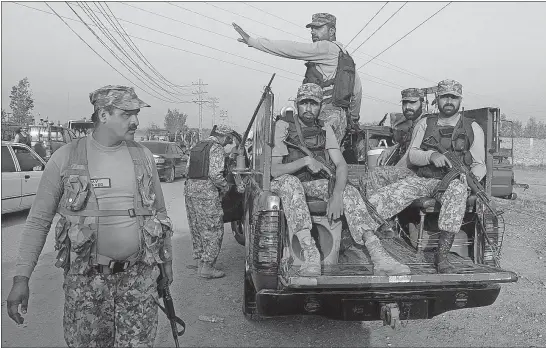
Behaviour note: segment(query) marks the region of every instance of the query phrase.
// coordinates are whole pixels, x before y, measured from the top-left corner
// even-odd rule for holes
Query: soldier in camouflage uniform
[[[383,151],[378,159],[378,166],[374,167],[368,172],[362,175],[359,179],[360,190],[369,197],[380,188],[415,174],[407,160],[409,146],[414,126],[418,121],[427,116],[422,114],[424,97],[422,90],[415,88],[408,88],[401,91],[402,99],[402,117],[393,117],[391,120],[396,145]],[[386,166],[387,160],[392,155],[396,163],[394,166]]]
[[[336,27],[337,21],[334,15],[327,13],[316,13],[311,16],[313,21],[305,26],[311,30],[312,43],[283,40],[272,40],[264,38],[257,38],[251,37],[241,28],[233,22],[234,29],[242,36],[238,40],[256,49],[273,55],[290,59],[304,60],[307,68],[303,83],[315,83],[321,85],[323,89],[323,104],[318,119],[325,124],[331,124],[339,145],[342,142],[349,122],[352,128],[359,124],[362,93],[362,84],[358,73],[354,73],[354,84],[349,106],[345,108],[333,104],[334,80],[338,66],[340,50],[346,51],[342,44],[336,40]],[[350,81],[345,80],[343,84],[350,85]],[[343,89],[344,85],[338,88]]]
[[[442,204],[438,223],[441,230],[438,249],[435,255],[435,263],[440,273],[451,273],[456,269],[448,262],[447,255],[452,245],[455,234],[459,231],[465,211],[468,192],[465,177],[457,178],[451,181],[444,192],[437,191],[437,187],[451,165],[446,156],[426,146],[422,141],[430,135],[434,135],[437,140],[442,142],[443,146],[450,151],[454,151],[468,165],[475,176],[480,180],[486,175],[484,132],[476,122],[465,120],[466,126],[461,121],[461,115],[458,111],[462,100],[462,85],[455,80],[444,80],[439,82],[436,99],[439,107],[439,114],[438,118],[432,116],[422,119],[416,124],[413,134],[408,155],[408,159],[411,164],[418,167],[417,176],[411,176],[380,189],[368,199],[383,218],[387,219],[399,213],[416,199],[424,197],[434,197]],[[457,133],[461,137],[462,143],[458,143]]]
[[[300,269],[300,275],[307,276],[320,275],[321,271],[319,252],[311,235],[312,222],[306,201],[306,195],[328,201],[327,217],[331,220],[338,219],[343,213],[347,220],[353,239],[360,244],[365,244],[373,262],[375,272],[390,274],[409,274],[409,268],[395,260],[382,246],[379,240],[368,226],[373,223],[366,212],[366,207],[357,189],[352,186],[347,186],[348,167],[342,155],[331,125],[321,127],[317,121],[322,101],[322,89],[317,84],[307,83],[299,88],[296,99],[298,114],[293,116],[286,116],[276,122],[271,172],[274,179],[271,183],[271,190],[280,196],[288,225],[289,237],[291,244],[296,237],[302,248],[303,263]],[[322,178],[321,171],[335,176],[335,185],[331,194],[329,190],[329,180]],[[312,157],[292,146],[286,146],[291,144],[308,147],[315,155]],[[335,168],[335,173],[331,173],[328,167]],[[326,161],[329,165],[325,166]]]
[[[185,185],[185,199],[187,215],[192,238],[193,256],[197,264],[197,271],[200,276],[207,279],[224,277],[225,273],[213,267],[220,252],[224,231],[223,212],[221,204],[222,197],[228,192],[229,188],[224,172],[226,155],[223,147],[233,142],[232,136],[233,130],[226,126],[215,126],[211,132],[210,137],[198,143],[192,148],[188,162],[188,178]]]
[[[63,321],[65,341],[69,347],[106,347],[153,346],[157,327],[157,279],[160,273],[157,264],[164,263],[168,283],[172,282],[172,250],[171,245],[172,225],[167,215],[159,178],[151,152],[133,140],[137,127],[140,108],[150,106],[138,98],[132,87],[106,86],[90,93],[90,100],[94,107],[92,119],[96,126],[92,135],[77,140],[58,149],[47,163],[22,234],[14,283],[7,300],[9,316],[19,324],[24,323],[17,307],[25,314],[28,306],[29,290],[28,282],[43,247],[53,219],[57,212],[60,216],[55,231],[55,248],[59,250],[56,266],[64,269],[65,276],[63,287],[65,294],[64,317]]]

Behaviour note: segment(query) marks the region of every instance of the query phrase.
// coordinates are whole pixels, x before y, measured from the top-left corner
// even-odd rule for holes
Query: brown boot
[[[220,278],[225,276],[224,272],[213,267],[212,263],[208,262],[203,262],[201,269],[199,273],[199,276],[209,279]]]
[[[445,231],[441,231],[438,243],[438,248],[435,254],[435,265],[437,268],[438,273],[456,273],[457,269],[454,265],[450,263],[448,259],[448,255],[453,244],[455,236],[455,233]]]
[[[394,259],[383,247],[379,239],[374,235],[367,238],[368,240],[364,242],[369,254],[374,265],[374,274],[399,275],[410,274],[410,268]]]

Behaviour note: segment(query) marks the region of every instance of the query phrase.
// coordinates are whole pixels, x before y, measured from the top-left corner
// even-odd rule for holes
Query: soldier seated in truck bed
[[[272,152],[271,174],[274,179],[271,183],[271,191],[279,195],[283,205],[288,224],[289,240],[293,243],[295,235],[301,247],[304,261],[299,270],[300,275],[316,276],[321,274],[320,256],[314,240],[311,236],[312,223],[305,195],[328,201],[327,216],[329,220],[337,220],[344,214],[354,240],[359,244],[364,244],[371,258],[376,272],[391,275],[409,274],[409,267],[398,262],[387,253],[369,225],[375,222],[365,213],[366,207],[357,189],[352,186],[347,186],[348,167],[343,157],[332,128],[328,126],[321,127],[317,122],[322,102],[322,90],[317,84],[307,83],[298,88],[296,104],[299,114],[282,118],[276,122],[274,145]],[[325,176],[335,176],[335,183],[333,187]]]

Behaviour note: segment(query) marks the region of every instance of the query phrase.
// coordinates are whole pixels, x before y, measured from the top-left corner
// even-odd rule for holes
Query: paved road
[[[539,296],[544,299],[544,288],[521,281],[512,285],[504,286],[496,303],[492,306],[481,309],[467,309],[448,313],[426,321],[412,321],[396,333],[379,322],[342,322],[313,317],[297,317],[273,319],[262,322],[249,322],[243,317],[241,310],[243,255],[243,247],[237,244],[231,234],[230,227],[226,224],[223,247],[217,264],[228,274],[223,279],[207,280],[196,277],[195,270],[186,267],[192,265],[190,241],[183,196],[183,180],[178,180],[173,183],[162,183],[168,211],[175,225],[173,245],[175,250],[174,267],[175,278],[172,288],[172,292],[178,314],[185,320],[188,327],[185,335],[181,337],[181,346],[298,346],[381,346],[385,347],[416,346],[504,346],[527,345],[544,346],[545,341],[539,336],[544,318],[544,305],[533,306],[532,296]],[[54,267],[53,232],[49,236],[30,284],[31,295],[26,327],[17,327],[6,314],[5,302],[11,285],[19,237],[27,212],[2,216],[2,346],[44,347],[65,346],[62,328],[62,271]],[[169,325],[161,313],[156,346],[173,346]],[[210,323],[198,320],[200,315],[221,317],[223,322]],[[525,275],[525,268],[514,259],[506,265]],[[534,281],[540,276],[531,270],[544,264],[537,259],[538,263],[528,269],[528,277]],[[507,251],[516,246],[508,235],[505,241]],[[535,240],[524,243],[533,246]],[[523,318],[528,325],[522,326]],[[517,252],[509,252],[514,257]]]

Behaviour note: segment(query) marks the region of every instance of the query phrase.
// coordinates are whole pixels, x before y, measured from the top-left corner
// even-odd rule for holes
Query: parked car
[[[26,145],[8,142],[2,142],[1,147],[1,171],[2,189],[1,200],[2,198],[1,210],[1,214],[29,209],[33,203],[37,190],[46,162],[36,152]]]
[[[159,141],[141,141],[140,144],[147,147],[152,152],[160,178],[165,180],[167,182],[173,182],[176,177],[185,177],[187,173],[187,167],[188,157],[184,152],[180,146],[173,142]]]

